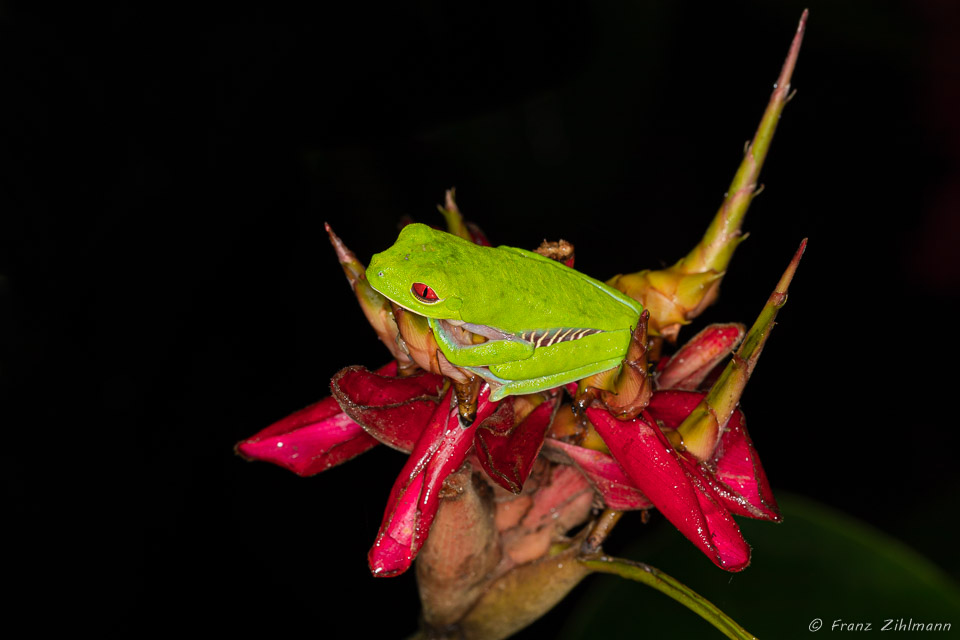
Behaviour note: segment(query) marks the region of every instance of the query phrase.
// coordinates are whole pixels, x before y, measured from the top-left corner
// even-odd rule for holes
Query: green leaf
[[[833,623],[871,623],[873,631],[879,631],[887,620],[953,624],[953,631],[960,630],[960,589],[946,574],[918,553],[876,529],[825,506],[798,496],[778,492],[777,497],[785,518],[782,525],[740,519],[744,535],[753,547],[753,564],[740,574],[728,574],[715,568],[666,522],[650,523],[643,536],[619,554],[662,569],[708,599],[731,618],[760,638],[811,638],[809,626],[814,619],[822,620],[821,634],[830,634]],[[694,637],[717,638],[724,637],[708,623],[669,598],[643,585],[611,576],[595,576],[588,579],[586,593],[573,608],[560,638]]]

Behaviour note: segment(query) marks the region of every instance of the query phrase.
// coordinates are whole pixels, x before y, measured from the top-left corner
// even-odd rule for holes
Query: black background
[[[494,4],[422,2],[403,8],[357,5],[282,11],[164,7],[75,9],[73,14],[33,15],[27,2],[0,7],[0,115],[3,125],[0,254],[4,487],[14,584],[39,623],[82,620],[63,613],[72,602],[100,628],[345,634],[359,627],[392,638],[414,630],[418,605],[412,576],[374,581],[365,561],[402,456],[383,447],[323,475],[304,480],[268,464],[247,464],[232,454],[233,443],[326,394],[329,377],[346,364],[381,365],[389,357],[361,316],[322,229],[326,220],[363,261],[393,242],[401,215],[437,224],[444,189],[456,186],[461,209],[497,243],[533,248],[544,238],[574,241],[579,269],[597,277],[671,263],[692,247],[716,209],[762,113],[804,4],[745,2],[701,4],[685,2]],[[752,322],[801,239],[811,239],[785,307],[742,403],[773,487],[810,496],[890,532],[957,577],[955,366],[960,192],[960,67],[953,37],[960,15],[953,2],[814,2],[793,85],[799,92],[786,109],[761,180],[767,186],[745,221],[751,236],[737,251],[718,302],[685,335],[714,320]],[[527,633],[550,635],[563,618],[549,616]],[[627,522],[609,544],[644,533]]]

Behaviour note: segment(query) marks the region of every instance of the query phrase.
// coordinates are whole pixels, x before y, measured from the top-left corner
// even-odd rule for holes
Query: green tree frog
[[[491,384],[491,400],[550,389],[619,366],[624,359],[643,306],[625,294],[556,261],[522,249],[504,246],[487,248],[419,223],[405,226],[393,247],[373,256],[365,274],[370,286],[398,305],[427,319],[442,353],[451,364],[476,373]],[[478,344],[459,328],[487,339]]]

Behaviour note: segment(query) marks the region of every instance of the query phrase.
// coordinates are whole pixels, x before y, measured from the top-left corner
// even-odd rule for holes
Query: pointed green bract
[[[688,254],[669,268],[661,270],[645,270],[612,278],[608,284],[638,300],[650,311],[649,333],[674,340],[680,328],[702,312],[716,297],[719,284],[739,243],[746,238],[740,228],[753,197],[758,193],[757,180],[784,107],[790,96],[790,84],[805,29],[807,15],[804,11],[787,57],[753,140],[746,147],[744,157],[725,196],[724,200],[701,240]]]
[[[737,407],[745,386],[753,371],[772,328],[778,312],[786,302],[787,291],[808,241],[804,239],[755,322],[744,338],[740,346],[706,396],[677,429],[686,451],[703,461],[711,457],[724,427]]]
[[[464,219],[455,201],[455,189],[451,188],[445,192],[445,204],[437,207],[447,222],[448,232],[466,240],[472,241],[472,237]]]
[[[398,348],[397,341],[399,330],[389,300],[371,287],[365,276],[365,267],[333,231],[329,224],[324,225],[342,268],[366,318],[390,353],[403,367],[411,364],[411,358]]]
[[[767,107],[752,141],[747,146],[743,160],[732,181],[721,206],[700,242],[690,253],[679,261],[675,266],[681,273],[697,273],[711,270],[715,272],[725,271],[737,245],[747,237],[741,234],[742,222],[753,198],[758,193],[757,180],[771,143],[780,117],[786,103],[790,97],[791,80],[805,29],[807,14],[805,10],[799,22],[797,31]]]

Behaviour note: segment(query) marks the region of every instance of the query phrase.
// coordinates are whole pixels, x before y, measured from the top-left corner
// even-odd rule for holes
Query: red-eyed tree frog
[[[493,402],[512,395],[545,391],[622,365],[643,306],[625,294],[556,261],[522,249],[504,246],[487,248],[419,223],[405,226],[393,247],[373,256],[365,274],[370,286],[399,306],[427,318],[442,354],[455,366],[472,371],[490,383]],[[478,344],[470,333],[487,339]]]

